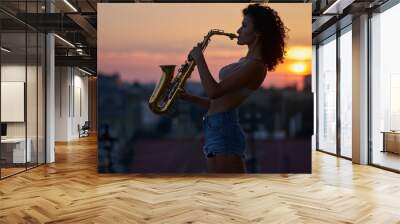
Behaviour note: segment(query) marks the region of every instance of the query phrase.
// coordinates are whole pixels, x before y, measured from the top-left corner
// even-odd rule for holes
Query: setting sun
[[[295,73],[299,73],[297,74],[304,73],[306,70],[306,64],[302,63],[296,63],[290,66],[290,70]]]

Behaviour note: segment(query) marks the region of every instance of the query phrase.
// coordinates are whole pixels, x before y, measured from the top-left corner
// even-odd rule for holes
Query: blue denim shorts
[[[245,135],[239,123],[238,114],[238,110],[233,110],[225,112],[220,112],[207,115],[203,116],[203,124],[205,137],[205,143],[203,149],[204,153],[207,157],[211,157],[217,154],[235,154],[245,158],[245,154],[244,154],[246,145],[245,140]]]

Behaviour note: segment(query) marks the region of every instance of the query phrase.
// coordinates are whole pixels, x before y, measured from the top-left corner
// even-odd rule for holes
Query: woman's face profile
[[[240,45],[249,45],[252,43],[256,40],[256,33],[254,29],[254,25],[251,17],[247,16],[244,16],[243,18],[241,27],[237,30],[238,36],[237,44]]]

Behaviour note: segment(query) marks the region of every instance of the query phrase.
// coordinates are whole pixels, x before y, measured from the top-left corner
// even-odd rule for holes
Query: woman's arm
[[[201,97],[193,95],[187,94],[186,92],[182,92],[180,95],[180,99],[193,103],[194,103],[203,107],[207,109],[208,109],[210,105],[210,101],[209,99],[205,97]]]
[[[264,65],[261,63],[253,61],[248,62],[239,69],[220,82],[216,82],[212,76],[205,61],[204,56],[197,46],[196,47],[192,50],[191,55],[195,61],[199,72],[201,81],[204,88],[209,98],[212,99],[218,98],[230,92],[237,90],[246,86],[252,79],[256,79],[261,82],[264,79],[265,75]]]

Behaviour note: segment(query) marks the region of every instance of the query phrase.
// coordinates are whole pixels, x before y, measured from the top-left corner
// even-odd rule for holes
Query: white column
[[[352,36],[352,71],[353,75],[352,84],[352,93],[353,97],[352,104],[352,159],[354,163],[361,164],[367,164],[368,160],[368,84],[367,80],[368,70],[368,63],[367,59],[368,55],[368,15],[361,15],[360,17],[353,19],[352,28],[353,33]]]
[[[46,35],[46,97],[46,163],[50,163],[55,162],[55,147],[54,143],[55,127],[55,47],[54,34],[50,33]],[[51,12],[54,11],[54,7],[50,1],[46,1],[47,12]]]

